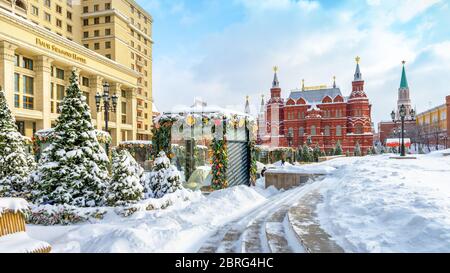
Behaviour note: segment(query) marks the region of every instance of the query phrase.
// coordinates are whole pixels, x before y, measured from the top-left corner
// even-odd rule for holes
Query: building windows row
[[[111,49],[112,47],[111,43],[110,41],[106,41],[104,44],[104,48],[107,49]],[[100,43],[96,42],[98,43],[94,43],[94,50],[100,50],[101,48]],[[90,45],[88,44],[84,44],[84,47],[89,49],[90,47]]]
[[[94,6],[93,4],[93,12],[97,12],[100,11],[100,6],[99,4],[95,4]],[[110,10],[111,8],[111,3],[105,3],[104,6],[104,10]],[[89,13],[89,6],[84,6],[83,9],[83,13]]]
[[[100,37],[100,30],[94,30],[94,36],[92,37]],[[89,38],[90,33],[89,31],[85,31],[83,34],[83,38]],[[111,29],[105,29],[105,36],[110,36],[111,34]]]
[[[31,70],[34,70],[34,61],[31,59],[24,57],[22,57],[16,54],[14,58],[14,63],[16,67],[20,67]],[[22,59],[22,63],[21,61]]]
[[[104,19],[104,23],[111,23],[111,16],[105,16]],[[94,20],[93,24],[95,25],[99,25],[100,23],[100,17],[95,17]],[[88,19],[84,19],[83,21],[83,25],[85,26],[89,26],[90,24],[90,20]]]
[[[39,8],[33,5],[31,7],[31,14],[37,17],[39,17]],[[44,19],[49,22],[51,22],[51,14],[48,12],[44,12]],[[62,12],[62,7],[58,5],[56,5],[56,11],[57,13],[62,15],[63,11]],[[68,11],[66,13],[66,18],[70,20],[72,20],[72,12]]]
[[[343,116],[343,111],[344,110],[338,109],[334,111],[332,110],[323,110],[323,118],[332,118],[334,113],[336,118],[339,118]],[[298,112],[298,114],[297,116],[295,112],[287,112],[287,119],[290,120],[301,119],[305,119],[306,116],[305,112]]]
[[[335,136],[342,136],[342,126],[339,125],[335,127]],[[315,136],[317,135],[317,127],[313,125],[314,126],[309,127],[310,135]],[[331,127],[329,126],[325,126],[324,129],[324,136],[331,136]],[[305,136],[306,131],[304,127],[301,127],[298,129],[299,137],[301,137]],[[293,128],[289,128],[288,131],[289,133],[290,131],[293,135]]]

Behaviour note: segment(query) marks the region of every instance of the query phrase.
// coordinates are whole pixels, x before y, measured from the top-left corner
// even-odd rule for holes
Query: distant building
[[[450,95],[446,97],[446,101],[445,103],[430,109],[418,114],[416,122],[417,122],[418,135],[420,143],[432,146],[443,146],[447,149],[449,146],[448,139],[450,136],[450,120],[448,117],[448,113],[450,113]]]
[[[352,91],[349,97],[344,97],[336,84],[335,77],[332,87],[323,86],[311,87],[305,87],[304,80],[301,89],[292,90],[286,100],[281,97],[281,90],[276,67],[270,92],[271,96],[263,108],[258,118],[264,118],[264,126],[260,125],[259,140],[260,144],[276,147],[299,147],[306,143],[312,146],[318,145],[324,152],[333,149],[339,141],[344,151],[352,152],[358,143],[364,153],[373,146],[373,137],[371,114],[371,106],[364,90],[364,84],[359,63],[360,59],[358,56],[354,80],[352,84]]]

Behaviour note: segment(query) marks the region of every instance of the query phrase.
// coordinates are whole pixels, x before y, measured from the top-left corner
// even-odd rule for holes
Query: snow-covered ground
[[[319,189],[323,196],[323,202],[317,206],[317,214],[322,228],[347,252],[450,252],[450,157],[443,157],[442,151],[424,155],[418,155],[416,160],[403,160],[389,159],[390,155],[383,155],[352,158],[341,158],[322,163],[299,166],[276,166],[286,172],[304,172],[309,173],[320,172],[326,175],[324,180],[306,185],[301,190],[302,194]],[[213,193],[206,197],[198,193],[187,191],[188,202],[182,198],[166,209],[151,211],[140,211],[129,217],[123,217],[113,213],[108,213],[105,219],[95,224],[83,224],[71,226],[55,226],[51,227],[33,226],[28,227],[31,237],[49,242],[56,252],[197,252],[207,240],[228,224],[244,219],[265,206],[273,203],[277,196],[281,197],[285,194],[272,188],[264,190],[264,180],[259,180],[255,188],[241,186]]]
[[[215,192],[206,197],[190,191],[190,201],[179,201],[164,210],[146,211],[140,211],[129,217],[123,217],[109,212],[105,219],[96,224],[83,224],[71,226],[29,226],[28,230],[31,237],[49,242],[53,248],[53,252],[86,252],[90,253],[103,252],[194,252],[198,250],[205,240],[224,224],[239,218],[267,201],[270,196],[278,192],[273,189],[263,190],[259,188],[252,188],[241,186]]]
[[[374,156],[359,158],[344,158],[331,161],[321,164],[337,168],[330,176],[325,179],[321,191],[324,196],[324,201],[318,208],[318,213],[321,225],[347,252],[450,252],[450,157],[443,157],[441,152],[436,152],[428,155],[419,155],[417,160],[399,160],[389,159],[389,155]]]

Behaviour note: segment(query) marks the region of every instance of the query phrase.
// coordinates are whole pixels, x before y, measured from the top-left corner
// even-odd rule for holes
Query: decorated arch
[[[216,107],[202,107],[202,109],[189,108],[183,109],[178,112],[164,113],[155,120],[153,143],[153,151],[157,153],[164,150],[172,162],[183,175],[185,180],[189,185],[198,184],[197,188],[208,188],[216,190],[238,185],[248,185],[256,183],[256,169],[255,144],[257,129],[256,122],[252,116],[243,113],[235,112]],[[200,179],[198,173],[210,173],[201,181],[193,181]],[[204,156],[204,160],[198,160],[198,155]]]

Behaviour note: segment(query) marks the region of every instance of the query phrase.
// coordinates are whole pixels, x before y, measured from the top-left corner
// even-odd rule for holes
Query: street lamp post
[[[312,143],[312,138],[313,137],[309,136],[307,138],[307,144],[309,147]]]
[[[406,156],[406,152],[404,140],[405,136],[404,137],[405,128],[404,124],[407,116],[407,113],[405,105],[401,105],[400,110],[399,108],[399,113],[401,125],[401,156],[404,157]],[[409,115],[410,115],[410,119],[408,119],[412,121],[415,120],[415,111],[412,109],[411,108]],[[396,116],[395,111],[392,111],[391,116],[393,122],[395,123],[399,120],[396,120]]]
[[[105,129],[105,131],[109,133],[109,113],[111,112],[115,113],[117,109],[118,97],[116,94],[110,96],[109,91],[109,83],[105,82],[103,86],[103,94],[97,93],[95,97],[96,103],[97,112],[104,111]],[[109,157],[109,143],[106,143],[105,148],[106,146],[106,151]],[[103,105],[102,107],[101,103],[103,99]]]
[[[287,138],[288,140],[288,146],[291,147],[292,147],[293,137],[293,133],[294,132],[290,131],[289,130]]]

